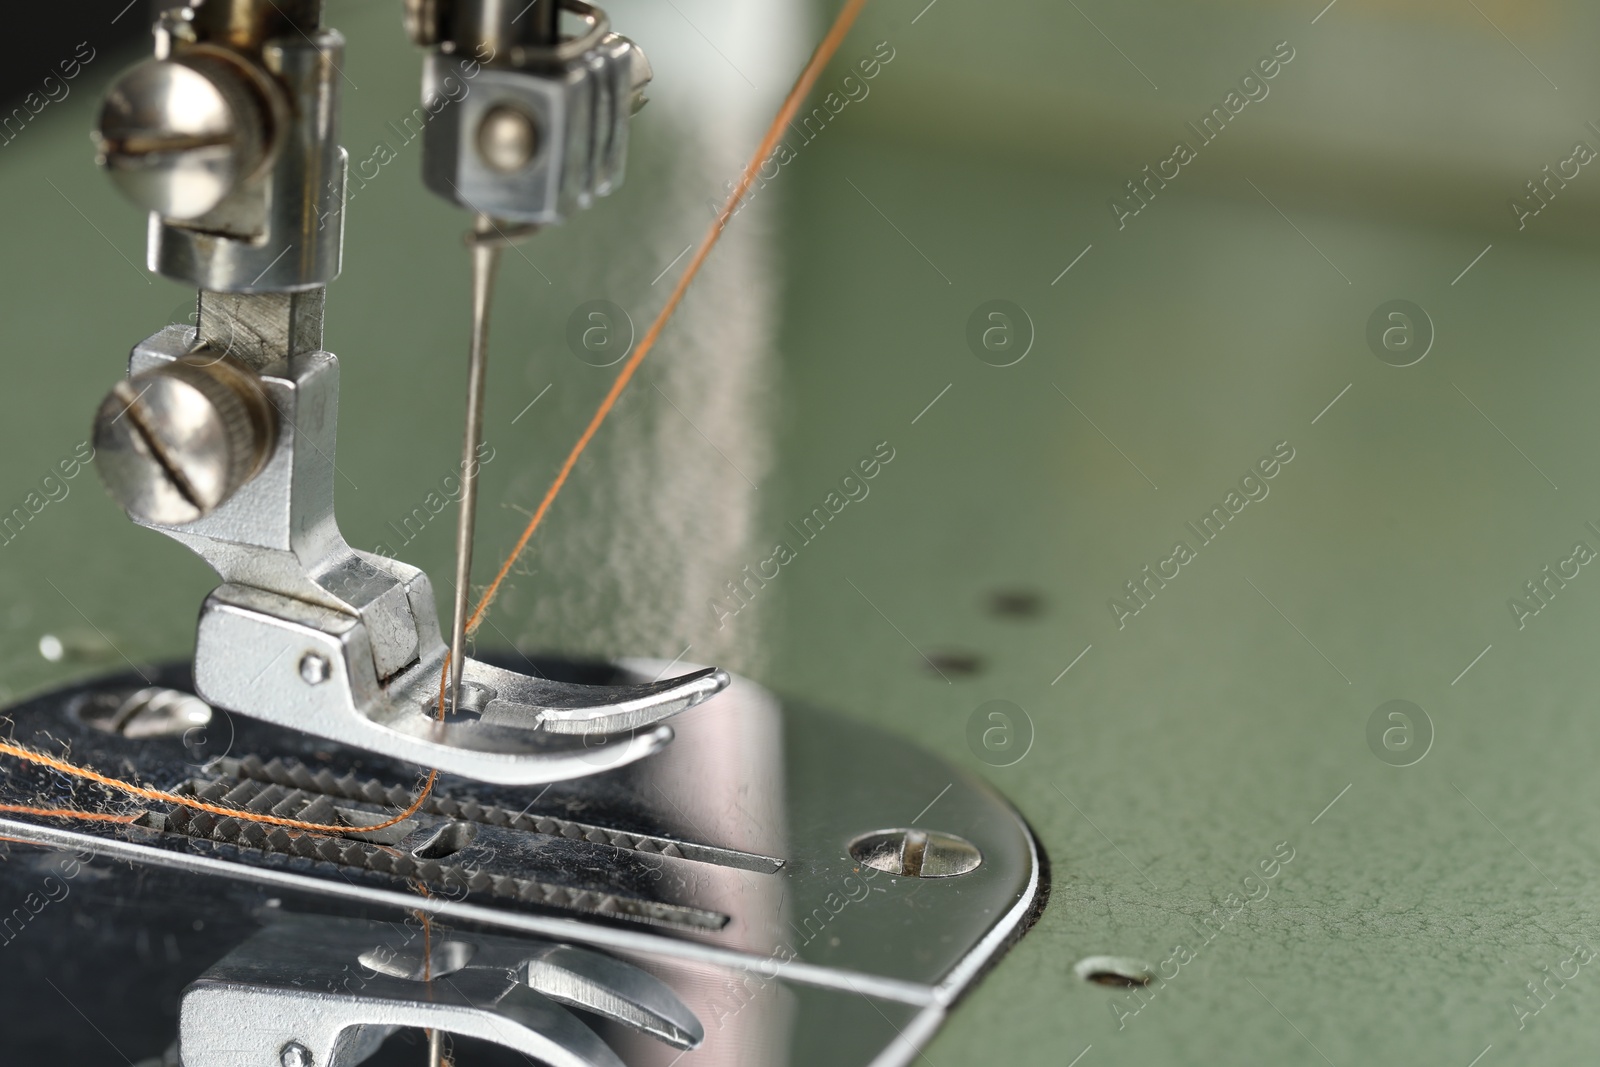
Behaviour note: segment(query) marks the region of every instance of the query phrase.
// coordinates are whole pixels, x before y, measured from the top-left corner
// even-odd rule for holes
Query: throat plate
[[[166,804],[128,803],[85,786],[64,792],[61,776],[8,762],[4,778],[8,802],[127,811],[133,822],[84,824],[17,814],[0,819],[0,835],[57,849],[0,869],[0,914],[19,906],[66,850],[86,857],[71,884],[75,907],[44,910],[7,938],[13,962],[0,976],[0,992],[15,1006],[13,1039],[38,1058],[75,1062],[96,1056],[69,1027],[48,1025],[64,1002],[37,978],[45,973],[134,1056],[158,1055],[174,1039],[170,1021],[178,996],[211,963],[286,914],[400,922],[420,908],[441,928],[550,939],[609,952],[664,979],[705,1024],[706,1040],[679,1064],[769,1067],[818,1063],[849,1067],[908,1063],[933,1034],[951,1005],[1030,923],[1044,897],[1043,858],[1022,819],[984,784],[915,747],[844,718],[785,702],[744,679],[675,721],[676,741],[651,759],[544,787],[499,786],[442,776],[418,813],[391,828],[361,833],[410,805],[419,769],[217,710],[210,717],[169,695],[153,705],[183,709],[170,731],[126,705],[150,698],[146,681],[128,676],[99,680],[11,708],[16,739],[104,771],[222,806],[311,823],[352,825],[349,836],[324,836]],[[636,661],[611,667],[513,661],[504,665],[590,685],[647,683],[664,665]],[[626,1063],[655,1064],[660,1051],[618,1035],[614,1043]],[[153,674],[155,687],[191,693],[186,665]],[[111,1000],[101,979],[109,971],[134,977]],[[495,1049],[461,1063],[497,1064]],[[174,949],[152,960],[151,938]],[[381,1065],[397,1037],[366,1062]]]

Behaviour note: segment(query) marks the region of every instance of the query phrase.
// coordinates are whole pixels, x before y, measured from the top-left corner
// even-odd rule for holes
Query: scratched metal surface
[[[1006,4],[878,0],[826,83],[887,40],[896,56],[741,216],[679,333],[585,462],[497,618],[498,639],[535,648],[717,659],[779,689],[911,735],[990,776],[1031,820],[1053,860],[1054,894],[1040,925],[957,1012],[928,1062],[1131,1063],[1585,1063],[1600,1037],[1587,952],[1597,939],[1595,658],[1600,502],[1589,411],[1600,380],[1591,346],[1600,178],[1584,165],[1541,206],[1523,187],[1600,140],[1592,43],[1600,18],[1574,3],[1414,3]],[[642,116],[632,184],[613,202],[507,265],[491,405],[485,557],[509,541],[607,381],[566,348],[566,319],[583,300],[612,299],[641,319],[660,303],[668,271],[821,25],[785,7],[707,3],[617,9],[657,59],[662,99]],[[7,206],[0,325],[14,377],[0,425],[0,506],[10,509],[73,451],[128,346],[170,319],[183,291],[139,275],[143,231],[87,164],[91,68],[75,94],[0,152],[0,195]],[[458,216],[420,191],[412,149],[353,202],[346,272],[330,296],[329,345],[346,361],[340,515],[355,544],[378,545],[450,470],[467,300]],[[0,549],[0,680],[12,692],[186,649],[208,574],[179,548],[128,526],[84,473]],[[410,105],[417,68],[386,6],[333,4],[351,40],[348,143],[359,160]],[[1107,204],[1283,40],[1295,58],[1123,228]],[[1025,309],[1036,341],[1014,367],[988,366],[968,348],[968,318],[997,298]],[[1370,316],[1400,298],[1425,308],[1437,337],[1419,362],[1368,345]],[[997,699],[1026,712],[1033,743],[1013,767],[984,767],[982,738]],[[1137,993],[1080,981],[1073,964],[1095,954],[1141,959],[1166,978]],[[766,564],[781,540],[794,555],[738,606],[722,585]],[[883,441],[894,456],[849,504],[841,481]],[[436,572],[449,558],[442,522],[401,549]],[[1226,529],[1208,544],[1187,527],[1238,490]],[[839,511],[811,541],[792,528],[837,489]],[[36,650],[41,634],[61,635],[70,655],[51,665]],[[1293,451],[1270,480],[1240,482],[1264,458]],[[1140,605],[1125,585],[1166,568]]]

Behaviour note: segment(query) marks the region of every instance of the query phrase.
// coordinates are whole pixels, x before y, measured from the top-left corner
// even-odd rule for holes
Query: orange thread
[[[100,821],[127,824],[136,820],[137,816],[82,811],[75,809],[51,808],[40,808],[23,805],[0,804],[0,812],[31,815],[52,818],[68,818],[87,821]],[[21,841],[19,839],[0,837],[0,841]],[[34,842],[20,842],[30,844]]]
[[[431,917],[425,909],[418,909],[413,913],[422,925],[424,941],[423,981],[427,988],[430,1001],[434,998],[432,967],[432,924]],[[430,898],[431,894],[424,882],[418,880],[413,883],[413,888],[425,899]],[[424,1028],[425,1039],[432,1045],[434,1032],[432,1028]]]
[[[783,133],[827,65],[839,49],[867,0],[849,0],[802,72],[717,219],[713,223],[665,305],[618,376],[560,470],[513,549],[486,590],[465,627],[468,634],[475,632],[509,573],[535,533],[584,452],[638,368],[653,347],[753,183],[763,163],[773,154]]]
[[[387,821],[367,826],[317,824],[246,811],[124,781],[52,756],[6,742],[0,742],[0,753],[43,766],[67,775],[100,784],[143,799],[173,804],[221,816],[320,834],[345,834],[355,832],[370,832],[395,826],[414,815],[424,804],[438,776],[438,770],[431,771],[428,779],[415,801],[404,811]],[[56,817],[70,817],[106,821],[104,813],[82,812],[56,808]],[[40,813],[31,809],[21,809],[25,812]]]
[[[448,649],[445,654],[441,671],[436,717],[438,721],[443,722],[446,714],[446,696],[447,684],[450,677],[453,651]]]

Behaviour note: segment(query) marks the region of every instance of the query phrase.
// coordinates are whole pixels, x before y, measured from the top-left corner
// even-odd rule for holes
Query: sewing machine
[[[334,526],[361,565],[434,596],[437,638],[377,589],[353,612],[306,588],[279,596],[329,612],[290,619],[237,582],[185,545],[134,521],[102,487],[92,420],[139,348],[212,329],[240,306],[146,269],[148,220],[93,161],[106,94],[149,53],[147,6],[85,4],[78,35],[13,34],[13,111],[0,115],[0,203],[6,206],[0,320],[12,377],[0,421],[0,679],[11,737],[110,777],[341,833],[222,818],[0,756],[1,803],[102,813],[123,823],[0,813],[0,979],[9,1061],[159,1065],[195,1017],[199,1055],[321,1061],[326,1043],[396,1065],[484,1064],[612,1054],[624,1063],[1200,1064],[1587,1063],[1593,1055],[1590,792],[1595,476],[1590,472],[1594,183],[1597,11],[1573,0],[1048,3],[873,0],[819,78],[658,343],[591,442],[466,648],[460,709],[436,727],[454,621],[478,213],[424,169],[432,116],[418,83],[440,46],[417,44],[388,0],[329,0],[322,20],[347,38],[334,75],[346,152],[344,270],[326,289],[321,348],[339,354]],[[621,185],[533,236],[505,224],[488,340],[470,607],[492,580],[675,286],[840,3],[612,0],[610,26],[649,56]],[[575,753],[577,778],[529,786],[446,772],[405,827],[430,763],[323,736],[367,708],[342,636],[401,618],[435,659],[403,742],[455,760]],[[550,732],[537,691],[496,726],[488,672],[581,686],[595,715],[594,687],[719,685],[728,687],[692,707],[616,731]],[[204,620],[262,627],[240,645],[303,726],[269,722],[197,693]],[[1025,837],[1011,804],[1035,836],[1049,904],[979,978],[955,961],[981,956],[1027,884],[992,863]],[[352,662],[385,678],[408,640],[396,625]],[[438,85],[448,108],[483,101],[481,60]],[[323,667],[273,661],[280,625],[318,645]],[[910,878],[908,859],[960,869],[971,855],[983,865],[949,878]],[[105,37],[139,20],[139,55]]]
[[[797,706],[721,669],[638,659],[593,664],[527,656],[483,638],[469,650],[477,487],[497,448],[483,438],[492,300],[500,257],[622,187],[633,122],[653,73],[644,51],[583,0],[405,4],[406,32],[421,52],[422,98],[393,128],[415,140],[426,187],[471,216],[472,305],[463,458],[444,483],[458,520],[450,628],[442,629],[430,575],[390,554],[353,548],[336,518],[342,362],[323,343],[329,293],[345,267],[345,214],[354,182],[374,181],[364,159],[353,174],[341,130],[348,44],[314,0],[157,5],[154,54],[110,85],[94,135],[97,160],[113,186],[149,218],[149,269],[197,290],[196,312],[140,341],[93,418],[92,461],[109,494],[136,524],[170,537],[206,561],[221,581],[200,603],[194,659],[92,678],[17,705],[6,836],[52,849],[29,857],[45,894],[30,893],[6,930],[15,975],[50,975],[49,957],[109,956],[131,931],[140,941],[136,966],[69,968],[8,992],[12,1011],[46,1014],[46,995],[139,1021],[138,1047],[165,1046],[151,1062],[178,1067],[342,1067],[404,1060],[404,1039],[424,1034],[431,1063],[684,1064],[910,1063],[948,1008],[1029,925],[1042,894],[1041,856],[1023,821],[983,784],[909,745]],[[59,797],[63,780],[123,794],[112,806]],[[442,404],[417,395],[406,420],[442,419]]]

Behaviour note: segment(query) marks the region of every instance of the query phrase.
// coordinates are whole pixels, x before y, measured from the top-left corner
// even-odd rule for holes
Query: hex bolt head
[[[95,420],[96,467],[111,494],[137,522],[170,527],[193,522],[215,511],[263,467],[276,441],[276,418],[258,376],[230,359],[200,353],[119,383],[102,403]]]
[[[539,148],[539,136],[537,124],[531,116],[519,108],[501,104],[488,109],[480,122],[477,137],[478,152],[485,164],[495,171],[506,174],[521,170],[534,160]]]
[[[302,679],[309,685],[314,686],[319,685],[328,680],[332,673],[332,667],[330,661],[320,653],[308,652],[301,659],[299,663],[299,672]]]
[[[313,1055],[307,1047],[296,1041],[291,1041],[280,1050],[279,1060],[282,1067],[315,1067]]]
[[[141,209],[179,220],[199,218],[214,209],[263,162],[268,150],[265,110],[255,99],[248,79],[232,65],[206,53],[181,59],[147,60],[124,75],[107,94],[96,133],[97,160],[125,196]]]

